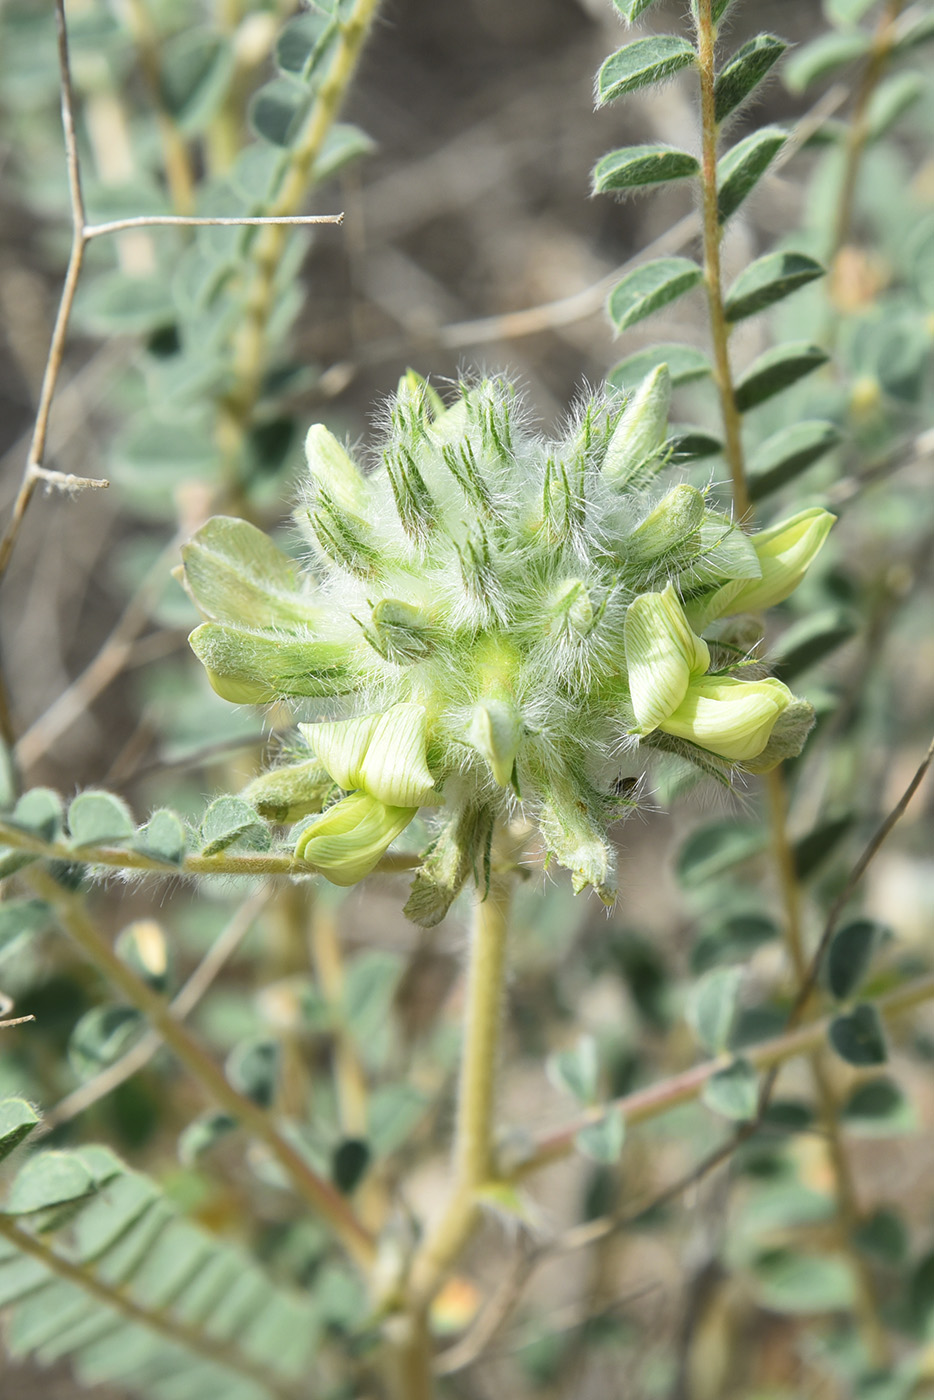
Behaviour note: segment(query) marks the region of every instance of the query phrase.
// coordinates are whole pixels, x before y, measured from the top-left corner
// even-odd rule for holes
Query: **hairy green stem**
[[[354,1260],[365,1270],[372,1266],[376,1249],[372,1238],[354,1214],[344,1197],[312,1168],[299,1151],[280,1133],[268,1114],[254,1102],[238,1093],[196,1037],[173,1015],[170,1004],[143,981],[118,956],[99,933],[88,914],[81,896],[63,888],[47,871],[33,867],[26,878],[32,889],[54,909],[59,923],[82,952],[160,1035],[163,1041],[212,1098],[248,1132],[264,1144],[300,1196],[328,1223]]]
[[[461,1073],[454,1150],[454,1185],[440,1220],[415,1255],[409,1275],[404,1313],[393,1321],[399,1336],[395,1347],[399,1400],[430,1400],[433,1391],[428,1310],[445,1277],[469,1241],[480,1218],[480,1194],[494,1176],[494,1113],[511,898],[513,878],[508,870],[493,873],[487,898],[476,905],[470,950]]]
[[[745,469],[741,430],[741,416],[737,407],[729,355],[729,330],[723,306],[720,246],[722,233],[719,214],[717,169],[718,151],[718,129],[715,113],[715,59],[716,29],[712,15],[712,0],[697,0],[697,32],[702,124],[702,191],[704,268],[716,381],[724,430],[724,453],[731,475],[734,504],[739,520],[745,520],[751,509]]]

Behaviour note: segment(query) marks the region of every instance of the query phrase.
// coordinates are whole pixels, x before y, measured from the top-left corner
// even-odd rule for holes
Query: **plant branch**
[[[191,216],[173,215],[135,216],[84,226],[84,236],[86,240],[136,229],[151,227],[183,228],[188,227],[237,227],[242,226],[265,227],[285,227],[323,224],[340,226],[344,220],[344,212],[332,215],[256,216]]]
[[[250,247],[250,267],[244,291],[244,315],[233,345],[233,386],[221,406],[218,424],[218,440],[227,465],[228,487],[236,496],[240,489],[240,455],[261,390],[266,361],[266,331],[275,300],[275,280],[287,243],[287,226],[306,197],[322,147],[341,106],[378,7],[379,0],[355,0],[347,17],[338,21],[339,34],[330,66],[315,96],[305,127],[296,137],[289,152],[288,165],[272,201],[270,227],[265,227]]]
[[[572,1122],[539,1137],[532,1153],[516,1167],[514,1175],[518,1180],[570,1155],[574,1150],[574,1139],[582,1129],[599,1122],[613,1109],[619,1109],[629,1127],[652,1120],[698,1098],[709,1080],[732,1061],[732,1056],[724,1055],[586,1112]],[[793,1059],[808,1055],[823,1046],[833,1017],[829,1016],[745,1049],[742,1055],[759,1071],[774,1071]],[[934,972],[920,978],[912,978],[903,985],[873,1000],[872,1004],[886,1021],[893,1020],[934,997]],[[718,1149],[717,1162],[736,1150],[732,1139],[723,1153]],[[692,1171],[691,1181],[698,1179]],[[678,1185],[677,1194],[685,1188]]]
[[[270,1378],[267,1367],[261,1367],[240,1351],[171,1317],[166,1310],[152,1311],[133,1301],[125,1291],[113,1288],[79,1265],[59,1254],[37,1236],[23,1229],[7,1216],[0,1214],[0,1235],[22,1253],[41,1262],[52,1274],[68,1282],[131,1322],[139,1324],[191,1352],[240,1376],[247,1376],[265,1392],[271,1393],[279,1400],[299,1400],[299,1390]]]
[[[844,169],[834,228],[831,261],[849,241],[853,221],[856,191],[861,162],[869,136],[868,114],[869,104],[887,65],[897,38],[897,20],[906,0],[887,0],[879,20],[859,86],[847,134]]]
[[[278,1130],[267,1112],[232,1088],[224,1073],[190,1031],[173,1015],[170,1005],[131,970],[100,935],[86,911],[81,897],[63,888],[48,872],[32,868],[26,878],[38,896],[50,903],[62,927],[90,961],[145,1018],[179,1060],[208,1093],[212,1100],[238,1121],[245,1130],[263,1143],[299,1194],[326,1221],[352,1257],[364,1270],[372,1266],[375,1249],[373,1241],[342,1195],[310,1166],[306,1159]]]
[[[115,847],[86,845],[76,848],[63,841],[51,842],[0,820],[0,844],[31,853],[46,859],[146,874],[157,874],[164,877],[198,875],[238,875],[253,878],[278,875],[296,877],[318,875],[316,867],[287,853],[278,854],[222,852],[216,855],[189,855],[176,867],[139,851]],[[384,855],[376,868],[377,873],[395,873],[413,869],[421,863],[420,855],[398,852]]]
[[[729,328],[724,314],[720,249],[722,232],[719,213],[717,164],[718,160],[718,129],[715,113],[715,56],[716,30],[712,13],[712,0],[696,0],[697,32],[701,98],[702,138],[702,193],[704,268],[715,373],[724,430],[724,454],[731,474],[734,504],[738,518],[743,522],[750,513],[751,505],[746,478],[741,429],[741,416],[737,407],[729,355]]]
[[[270,898],[271,891],[264,888],[238,907],[229,922],[212,944],[183,986],[169,1004],[169,1013],[178,1020],[185,1019],[196,1007],[250,930],[259,914]],[[157,1032],[150,1030],[121,1058],[84,1083],[43,1114],[43,1125],[51,1129],[75,1118],[145,1067],[163,1045],[163,1039]]]

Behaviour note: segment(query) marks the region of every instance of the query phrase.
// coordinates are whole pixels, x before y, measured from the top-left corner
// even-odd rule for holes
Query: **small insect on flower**
[[[704,765],[760,771],[799,751],[812,721],[811,708],[775,679],[749,681],[710,665],[717,638],[700,632],[725,614],[759,611],[793,591],[825,540],[834,517],[813,509],[749,538],[687,483],[653,494],[652,483],[667,463],[668,372],[662,365],[630,398],[592,396],[579,407],[563,439],[548,442],[531,430],[515,389],[503,379],[464,384],[448,406],[417,374],[406,374],[392,403],[378,462],[365,473],[322,424],[307,434],[308,487],[295,516],[314,556],[303,570],[246,521],[210,520],[183,550],[185,583],[206,620],[190,639],[218,694],[236,703],[294,702],[299,708],[299,745],[288,761],[255,779],[244,794],[271,820],[297,821],[295,855],[337,884],[351,884],[367,875],[421,809],[435,828],[405,910],[426,927],[438,922],[469,877],[483,884],[493,826],[521,808],[578,890],[591,885],[608,904],[615,898],[614,856],[607,829],[637,800],[620,782],[620,752],[637,747],[674,749]]]

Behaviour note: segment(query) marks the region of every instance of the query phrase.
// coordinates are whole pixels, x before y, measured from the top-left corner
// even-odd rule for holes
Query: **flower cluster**
[[[761,611],[792,592],[825,539],[834,517],[816,508],[749,537],[687,483],[652,495],[652,482],[667,462],[668,373],[662,366],[629,399],[594,397],[581,406],[562,441],[546,442],[529,429],[515,390],[502,380],[464,385],[448,407],[418,375],[406,375],[391,406],[381,459],[366,475],[324,426],[313,426],[306,440],[310,485],[296,517],[314,556],[301,569],[258,530],[242,521],[216,517],[184,549],[185,582],[206,620],[190,639],[218,694],[235,703],[301,702],[305,708],[300,753],[255,781],[245,794],[265,817],[298,822],[295,855],[341,885],[365,876],[422,808],[437,827],[405,908],[425,926],[439,921],[468,876],[483,882],[494,824],[518,808],[537,825],[549,853],[572,873],[575,890],[592,885],[607,903],[614,899],[614,861],[606,829],[625,812],[643,746],[672,749],[708,768],[763,770],[799,750],[812,721],[810,707],[774,678],[748,679],[748,658],[723,627],[705,640],[699,635],[728,615]]]

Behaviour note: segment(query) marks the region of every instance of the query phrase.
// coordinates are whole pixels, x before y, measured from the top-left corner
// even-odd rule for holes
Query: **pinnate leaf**
[[[624,18],[631,23],[653,4],[655,0],[613,0],[614,5]]]
[[[744,102],[762,81],[787,48],[787,44],[776,36],[762,32],[746,43],[736,52],[718,75],[715,84],[715,119],[719,123]]]
[[[311,96],[308,90],[295,81],[283,78],[277,78],[265,84],[255,93],[248,110],[249,123],[256,135],[275,146],[288,147],[298,133],[311,101]]]
[[[181,820],[171,809],[159,809],[152,814],[148,822],[138,832],[133,842],[134,849],[173,866],[178,866],[184,857],[186,845],[186,832]]]
[[[866,116],[867,133],[869,141],[876,141],[886,134],[904,114],[921,99],[926,89],[925,81],[918,72],[906,72],[893,75],[878,87],[868,105]]]
[[[625,1122],[621,1110],[613,1105],[600,1120],[579,1130],[575,1137],[575,1146],[581,1154],[602,1165],[612,1165],[619,1161],[625,1141]]]
[[[697,888],[741,862],[761,853],[768,844],[767,833],[760,826],[733,818],[726,818],[700,827],[689,835],[683,843],[676,857],[676,869],[679,881],[686,888]]]
[[[239,798],[231,796],[223,796],[211,803],[204,815],[201,825],[202,854],[209,856],[219,853],[241,840],[254,847],[268,841],[268,830],[252,806]]]
[[[44,901],[36,899],[8,899],[0,903],[0,953],[9,948],[15,943],[41,933],[50,926],[53,918],[50,908]]]
[[[92,845],[101,845],[124,841],[135,834],[136,827],[129,809],[123,800],[109,792],[89,790],[79,794],[71,803],[68,810],[68,826],[72,843],[77,846]]]
[[[552,1054],[546,1062],[546,1071],[551,1082],[558,1089],[569,1094],[580,1102],[586,1104],[593,1103],[598,1093],[599,1075],[599,1063],[596,1042],[592,1036],[586,1035],[581,1037],[575,1047]]]
[[[761,404],[827,363],[829,359],[827,352],[818,346],[806,342],[785,343],[772,348],[759,357],[738,381],[735,392],[736,403],[740,412],[746,412]]]
[[[63,825],[63,807],[61,797],[51,789],[42,787],[31,789],[21,796],[14,806],[11,818],[13,824],[47,842],[54,841],[61,832]]]
[[[749,1121],[755,1117],[758,1103],[758,1077],[754,1068],[745,1059],[737,1058],[733,1063],[718,1071],[707,1081],[701,1097],[707,1107],[733,1121]]]
[[[860,28],[841,32],[828,33],[800,48],[786,66],[784,76],[786,86],[794,93],[802,93],[815,82],[831,76],[843,68],[868,54],[871,44],[871,36]]]
[[[738,967],[720,967],[711,970],[700,977],[690,990],[686,1007],[686,1018],[701,1045],[711,1054],[720,1054],[726,1049],[736,1020],[743,970]]]
[[[687,40],[674,35],[654,35],[630,43],[609,57],[600,68],[597,78],[596,91],[597,106],[602,106],[628,93],[663,80],[696,61],[695,49]]]
[[[718,164],[718,215],[721,223],[727,221],[737,210],[756,186],[785,143],[788,134],[780,127],[769,126],[753,132],[724,155]]]
[[[756,503],[789,483],[841,442],[841,433],[834,423],[824,420],[813,420],[789,425],[765,441],[751,457],[748,472],[748,486],[751,499]]]
[[[626,329],[666,306],[699,284],[703,276],[702,269],[691,259],[673,256],[640,265],[621,280],[610,295],[608,306],[610,316],[618,331]]]
[[[101,1005],[93,1008],[80,1018],[71,1035],[68,1046],[68,1059],[79,1078],[86,1079],[120,1059],[130,1048],[145,1028],[145,1023],[140,1013],[132,1007],[119,1005]]]
[[[868,971],[874,951],[884,930],[875,920],[859,918],[838,929],[834,935],[827,951],[825,966],[825,976],[828,989],[836,1000],[845,1001],[858,989]]]
[[[934,40],[934,13],[922,12],[916,14],[913,23],[901,34],[893,52],[897,55],[909,52],[920,45]]]
[[[610,386],[628,392],[634,391],[660,364],[667,364],[672,386],[675,387],[707,377],[712,373],[712,367],[708,358],[703,352],[691,346],[674,343],[667,343],[648,348],[628,357],[616,365],[607,377],[607,382]]]
[[[848,812],[827,819],[798,839],[794,844],[795,869],[800,880],[804,881],[817,871],[824,862],[830,857],[853,826],[855,819],[854,813]]]
[[[788,684],[801,673],[825,658],[854,635],[857,629],[854,615],[841,608],[829,608],[806,617],[785,632],[775,651],[774,672]]]
[[[95,1175],[76,1152],[48,1151],[32,1157],[21,1168],[12,1185],[6,1202],[5,1213],[12,1215],[28,1214],[77,1200],[90,1194],[96,1186]]]
[[[742,272],[728,292],[724,305],[727,322],[736,322],[764,310],[787,297],[800,288],[825,275],[825,269],[816,260],[805,254],[789,251],[768,254],[757,260]]]
[[[885,1063],[887,1056],[886,1044],[881,1020],[875,1007],[869,1004],[861,1004],[850,1013],[834,1018],[829,1029],[829,1040],[836,1053],[848,1063],[857,1067],[873,1066]]]
[[[639,145],[613,151],[597,162],[592,175],[592,188],[594,193],[623,192],[696,175],[700,168],[696,156],[664,145]]]
[[[40,1123],[40,1118],[26,1101],[20,1098],[9,1098],[0,1102],[0,1160],[8,1156],[33,1130]]]

